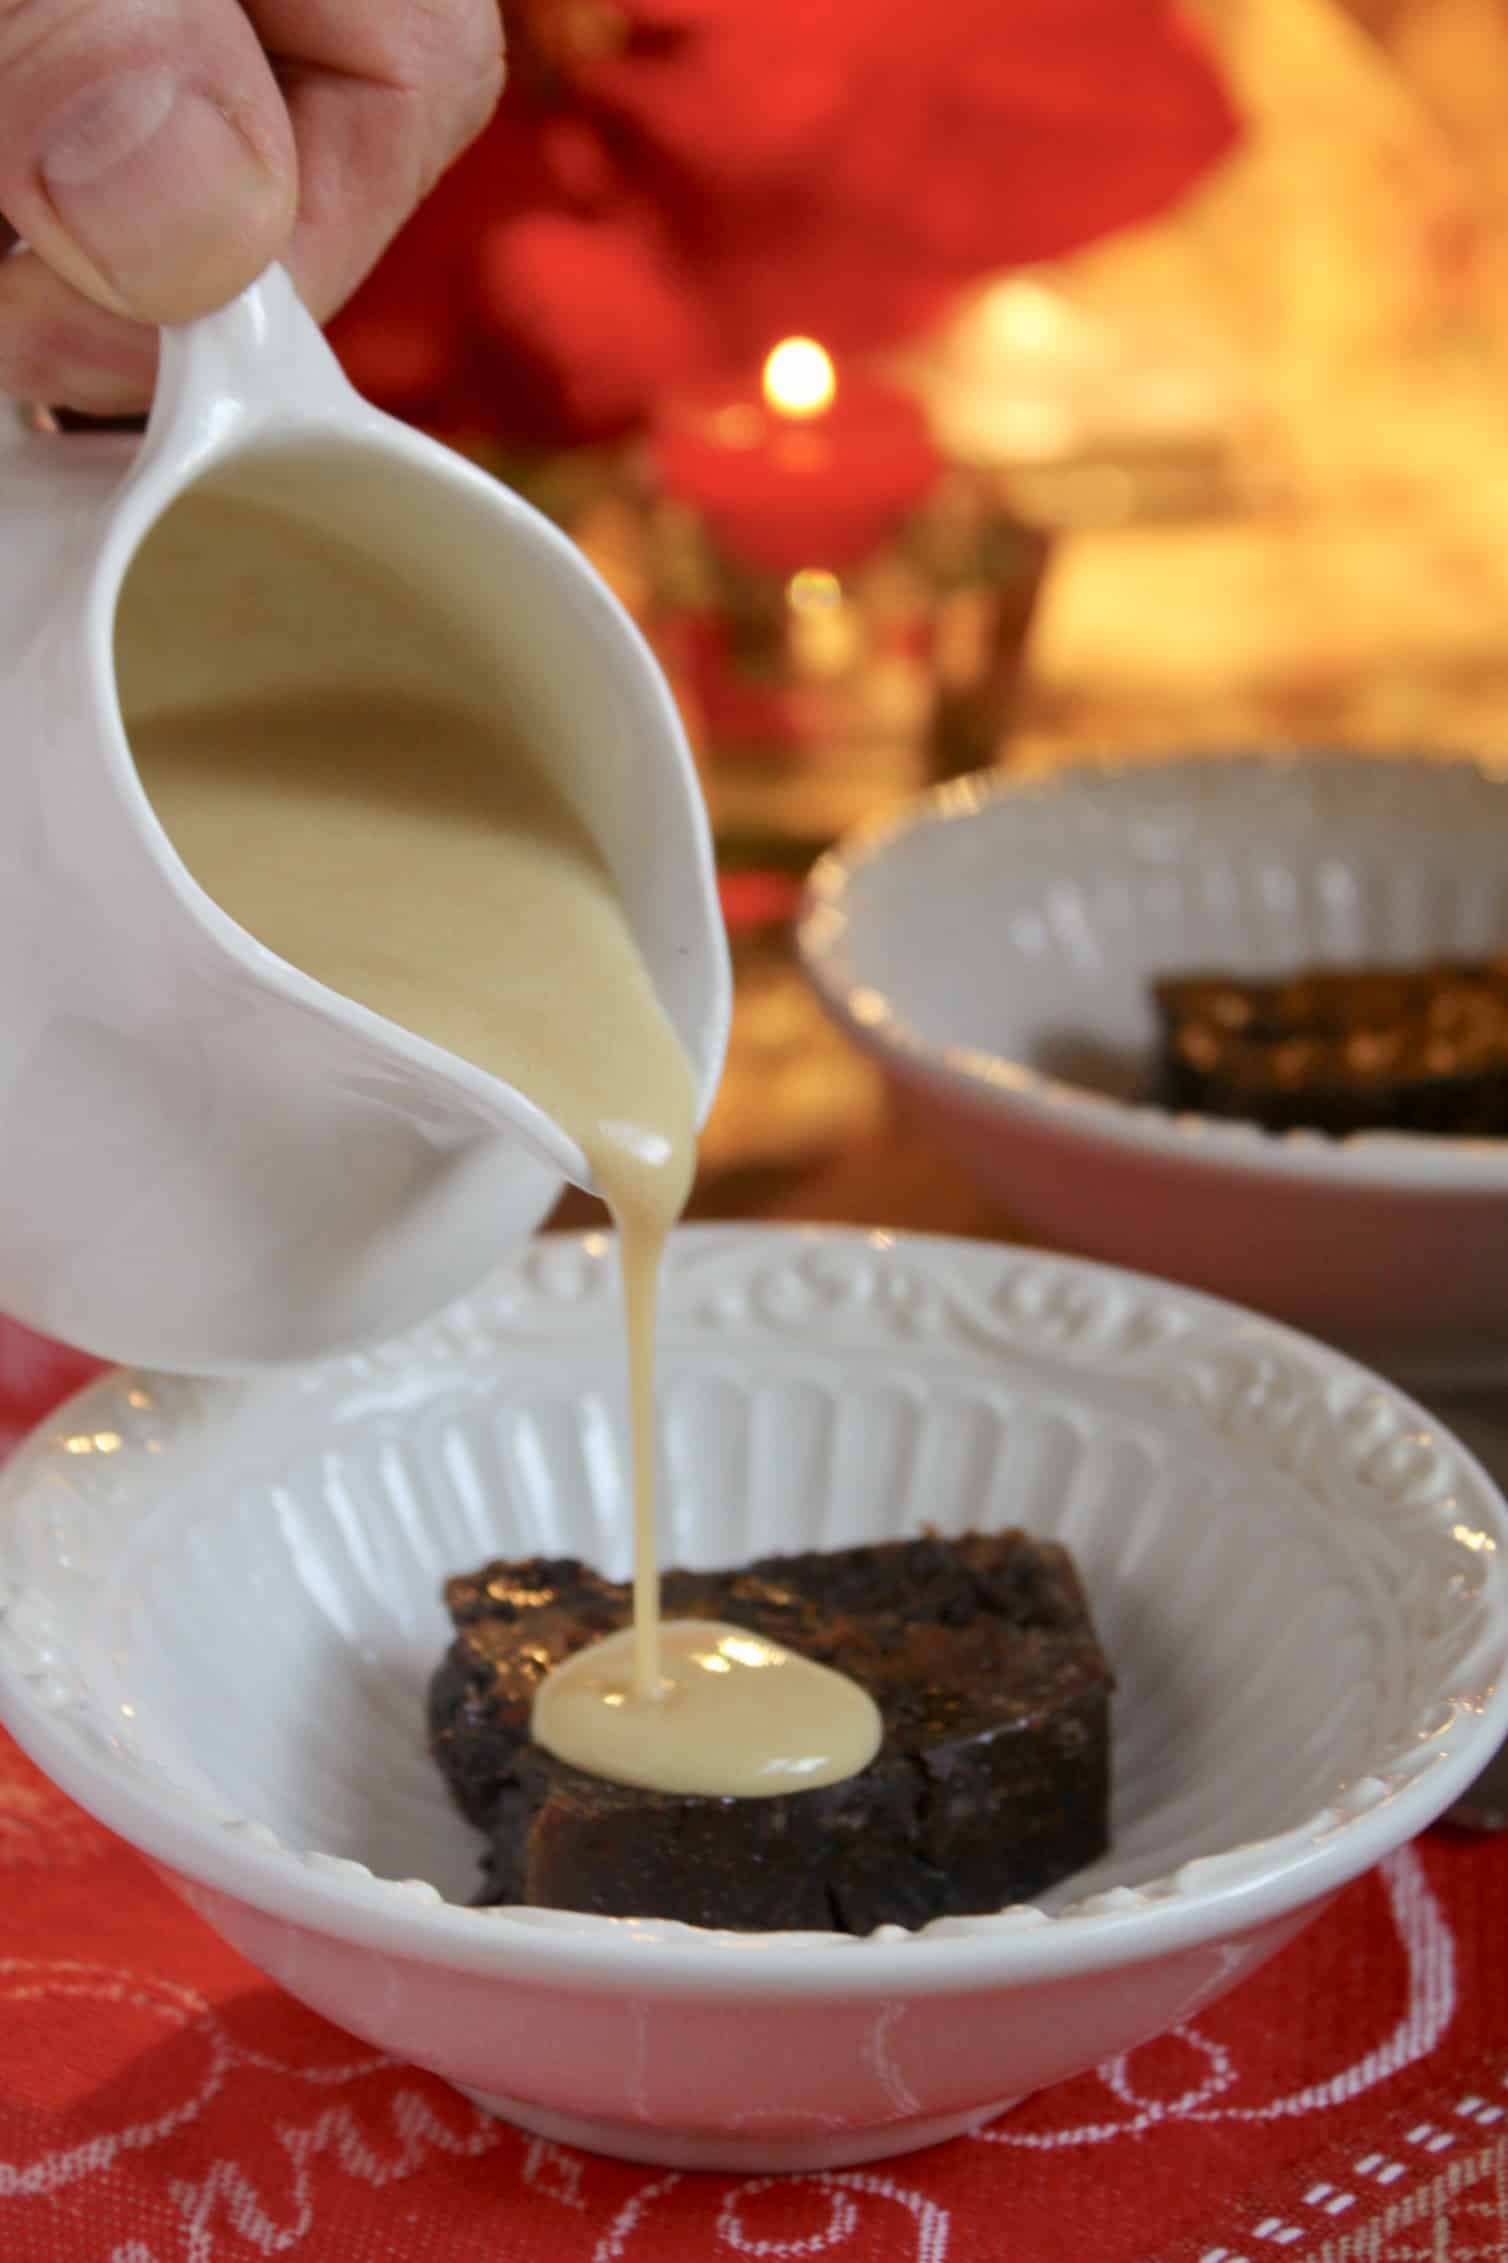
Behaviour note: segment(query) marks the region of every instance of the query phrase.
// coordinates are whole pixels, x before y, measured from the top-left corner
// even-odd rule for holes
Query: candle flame
[[[829,570],[820,568],[802,568],[790,578],[786,586],[787,602],[793,611],[806,614],[830,612],[842,603],[843,595],[842,585],[837,576]]]
[[[836,394],[836,375],[831,358],[817,341],[804,337],[791,337],[780,342],[765,360],[762,383],[765,398],[771,409],[791,419],[804,420],[819,416],[830,406]]]

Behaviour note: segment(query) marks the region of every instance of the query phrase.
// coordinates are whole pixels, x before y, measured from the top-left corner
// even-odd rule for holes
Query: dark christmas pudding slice
[[[1071,1559],[1060,1547],[1011,1530],[768,1558],[732,1572],[669,1572],[662,1587],[664,1616],[730,1622],[849,1675],[873,1695],[885,1727],[879,1753],[861,1773],[826,1788],[754,1799],[662,1794],[586,1775],[530,1742],[533,1694],[554,1664],[629,1621],[629,1592],[573,1559],[500,1560],[446,1584],[456,1636],[430,1687],[431,1749],[463,1814],[489,1837],[480,1902],[529,1904],[743,1930],[833,1929],[862,1934],[888,1922],[914,1928],[939,1915],[980,1913],[1032,1898],[1106,1849],[1111,1677]]]
[[[1407,971],[1318,970],[1268,982],[1214,974],[1163,981],[1153,987],[1162,1033],[1156,1098],[1170,1109],[1249,1121],[1275,1131],[1307,1128],[1339,1136],[1371,1129],[1487,1137],[1508,1136],[1508,959],[1442,963]]]

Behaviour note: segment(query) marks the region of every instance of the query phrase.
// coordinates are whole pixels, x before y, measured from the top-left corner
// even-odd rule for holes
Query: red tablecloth
[[[674,2175],[577,2154],[483,2117],[440,2082],[375,2055],[274,1989],[185,1910],[132,1853],[68,1803],[0,1735],[0,2263],[380,2263],[710,2263],[738,2257],[829,2259],[841,2263],[1260,2263],[1281,2256],[1298,2263],[1459,2263],[1508,2256],[1508,1841],[1436,1833],[1358,1883],[1258,1978],[1185,2029],[1025,2105],[976,2137],[867,2169],[783,2179]],[[0,1425],[7,1434],[37,1418],[87,1365],[0,1327]]]

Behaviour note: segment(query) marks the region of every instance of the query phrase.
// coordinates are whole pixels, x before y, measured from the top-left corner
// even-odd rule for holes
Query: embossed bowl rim
[[[1346,774],[1373,795],[1386,773],[1449,775],[1473,782],[1508,840],[1508,767],[1462,755],[1344,753],[1319,749],[1211,751],[1161,759],[1088,754],[1046,777],[987,771],[946,782],[851,830],[818,860],[807,880],[797,924],[797,943],[807,972],[834,1018],[865,1048],[977,1103],[987,1101],[1070,1139],[1098,1141],[1187,1164],[1315,1181],[1422,1191],[1508,1193],[1508,1140],[1366,1131],[1337,1138],[1304,1130],[1275,1133],[1259,1126],[1170,1111],[1080,1086],[989,1049],[932,1042],[866,979],[853,949],[852,890],[863,874],[919,830],[964,826],[979,814],[1024,801],[1037,805],[1088,791],[1105,794],[1097,814],[1134,813],[1137,789],[1162,790],[1199,772],[1199,793],[1237,804],[1252,783],[1325,771],[1328,780]]]
[[[84,1388],[19,1448],[0,1480],[0,1721],[62,1789],[151,1860],[253,1908],[374,1951],[492,1978],[514,1975],[592,1990],[796,1999],[811,1992],[858,1998],[1028,1983],[1140,1964],[1304,1909],[1350,1881],[1436,1818],[1479,1772],[1508,1731],[1508,1507],[1478,1462],[1413,1400],[1338,1353],[1229,1303],[1126,1270],[988,1242],[857,1229],[754,1226],[683,1227],[676,1239],[688,1262],[726,1243],[730,1254],[759,1247],[792,1266],[813,1251],[842,1263],[889,1255],[945,1284],[950,1271],[988,1266],[1073,1293],[1081,1313],[1120,1294],[1190,1318],[1199,1344],[1270,1355],[1322,1397],[1362,1393],[1451,1456],[1452,1500],[1488,1540],[1478,1636],[1429,1709],[1451,1717],[1414,1726],[1429,1760],[1386,1785],[1363,1773],[1348,1804],[1326,1808],[1280,1836],[1195,1858],[1170,1877],[1109,1891],[1054,1915],[1031,1908],[856,1939],[832,1934],[741,1934],[549,1911],[477,1910],[444,1901],[427,1881],[382,1879],[351,1859],[283,1845],[264,1825],[218,1814],[70,1725],[66,1708],[43,1703],[6,1642],[10,1613],[46,1602],[45,1592],[6,1583],[4,1530],[22,1498],[49,1485],[59,1437],[120,1419],[128,1390],[154,1379],[115,1369]],[[383,1348],[245,1382],[164,1378],[193,1405],[233,1392],[314,1394],[443,1352],[474,1351],[488,1300],[537,1259],[575,1251],[606,1264],[610,1236],[544,1236],[487,1288]],[[163,1456],[141,1456],[143,1504]],[[886,1357],[903,1357],[905,1337],[894,1336]],[[132,1513],[118,1492],[111,1515]]]

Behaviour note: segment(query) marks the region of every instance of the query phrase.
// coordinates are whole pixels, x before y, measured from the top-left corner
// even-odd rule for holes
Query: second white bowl
[[[1272,1313],[1419,1387],[1492,1385],[1508,1378],[1508,1140],[1285,1134],[1146,1107],[1154,1039],[1151,986],[1156,977],[1219,967],[1262,977],[1313,964],[1401,964],[1508,949],[1508,781],[1466,762],[1314,755],[1078,765],[1043,783],[984,776],[951,784],[842,844],[815,868],[800,933],[806,965],[833,1012],[923,1102],[961,1162],[1041,1241],[1175,1278]]]

